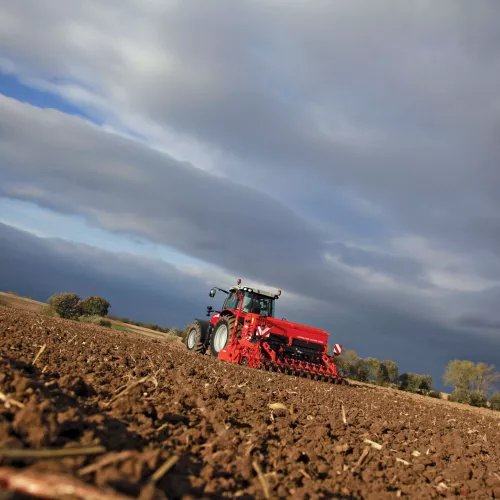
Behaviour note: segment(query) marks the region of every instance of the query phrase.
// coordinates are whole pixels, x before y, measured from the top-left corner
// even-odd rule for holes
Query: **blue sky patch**
[[[0,94],[10,97],[22,102],[28,103],[37,107],[44,108],[49,108],[56,109],[66,114],[83,117],[96,123],[95,118],[91,118],[84,110],[70,103],[53,93],[40,90],[22,83],[16,76],[3,73],[0,73]]]

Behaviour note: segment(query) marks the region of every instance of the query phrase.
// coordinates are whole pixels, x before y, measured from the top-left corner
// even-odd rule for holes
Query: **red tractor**
[[[281,294],[281,290],[276,294],[261,290],[242,286],[239,279],[238,285],[226,290],[216,287],[210,290],[209,296],[214,297],[217,289],[228,295],[220,311],[214,311],[211,305],[207,307],[207,316],[213,315],[209,321],[198,319],[188,327],[185,343],[188,350],[204,354],[208,351],[213,355],[225,361],[254,368],[259,368],[341,384],[348,383],[338,371],[333,357],[342,353],[342,345],[334,344],[333,356],[328,355],[328,333],[322,330],[275,318],[275,302]]]

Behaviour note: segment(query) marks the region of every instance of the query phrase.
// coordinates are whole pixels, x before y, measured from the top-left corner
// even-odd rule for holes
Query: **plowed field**
[[[338,386],[230,365],[209,357],[190,353],[180,344],[0,307],[0,484],[7,498],[33,498],[9,495],[9,491],[33,488],[32,493],[47,498],[116,498],[292,498],[434,498],[442,496],[469,498],[500,498],[500,420],[497,414],[385,389],[361,386]],[[76,456],[50,456],[55,450],[74,451]],[[60,496],[62,487],[73,487],[73,496]],[[49,450],[47,457],[29,455],[32,451]],[[21,448],[27,456],[11,456]]]

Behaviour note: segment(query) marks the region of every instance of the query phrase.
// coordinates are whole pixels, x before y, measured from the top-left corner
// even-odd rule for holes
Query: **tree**
[[[392,383],[396,383],[398,379],[399,375],[399,370],[398,366],[394,361],[388,360],[384,360],[383,362],[382,360],[382,364],[383,370],[384,368],[387,373],[387,381]]]
[[[453,360],[448,363],[445,370],[444,381],[446,385],[453,386],[457,389],[469,390],[470,392],[473,383],[476,378],[477,373],[475,364],[471,361],[465,360]]]
[[[352,378],[353,378],[359,381],[364,382],[368,381],[369,377],[369,368],[365,362],[362,358],[359,357],[350,363],[350,371]]]
[[[107,315],[110,307],[110,303],[102,297],[96,296],[89,296],[80,303],[81,307],[82,315],[87,316],[99,316],[103,317]]]
[[[421,392],[430,391],[432,387],[432,375],[423,375],[411,373],[404,373],[399,377],[400,383],[400,389],[410,392]]]
[[[374,358],[366,358],[365,357],[364,362],[366,366],[368,374],[368,379],[370,380],[374,380],[378,382],[380,381],[381,377],[381,363],[378,359]]]
[[[430,391],[432,388],[432,384],[433,380],[431,375],[420,375],[421,380],[419,388],[424,391]]]
[[[355,379],[363,382],[368,380],[369,374],[369,370],[367,365],[363,359],[353,350],[345,350],[342,354],[336,361],[337,365],[345,374],[349,378]]]
[[[498,411],[500,411],[500,393],[494,393],[490,399],[491,410],[492,409]]]
[[[487,395],[491,385],[500,380],[500,374],[494,372],[495,367],[482,362],[475,364],[471,361],[465,360],[453,360],[447,365],[444,377],[445,383],[459,389],[478,392],[485,396]]]
[[[494,365],[489,365],[480,361],[476,366],[476,370],[474,382],[474,387],[476,391],[484,395],[487,395],[491,384],[496,382],[496,381],[500,380],[500,374],[494,372],[495,368]]]
[[[49,306],[62,318],[74,319],[78,318],[81,314],[80,299],[78,295],[74,293],[58,293],[51,296],[48,301]]]

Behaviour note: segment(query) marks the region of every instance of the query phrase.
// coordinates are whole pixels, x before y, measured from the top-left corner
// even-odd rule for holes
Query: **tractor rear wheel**
[[[187,349],[201,354],[205,354],[206,348],[204,344],[201,339],[202,335],[201,325],[197,322],[194,322],[188,327],[185,342]]]
[[[219,320],[215,326],[211,335],[210,342],[210,352],[212,356],[217,357],[219,352],[227,345],[235,323],[235,316],[224,316]]]

